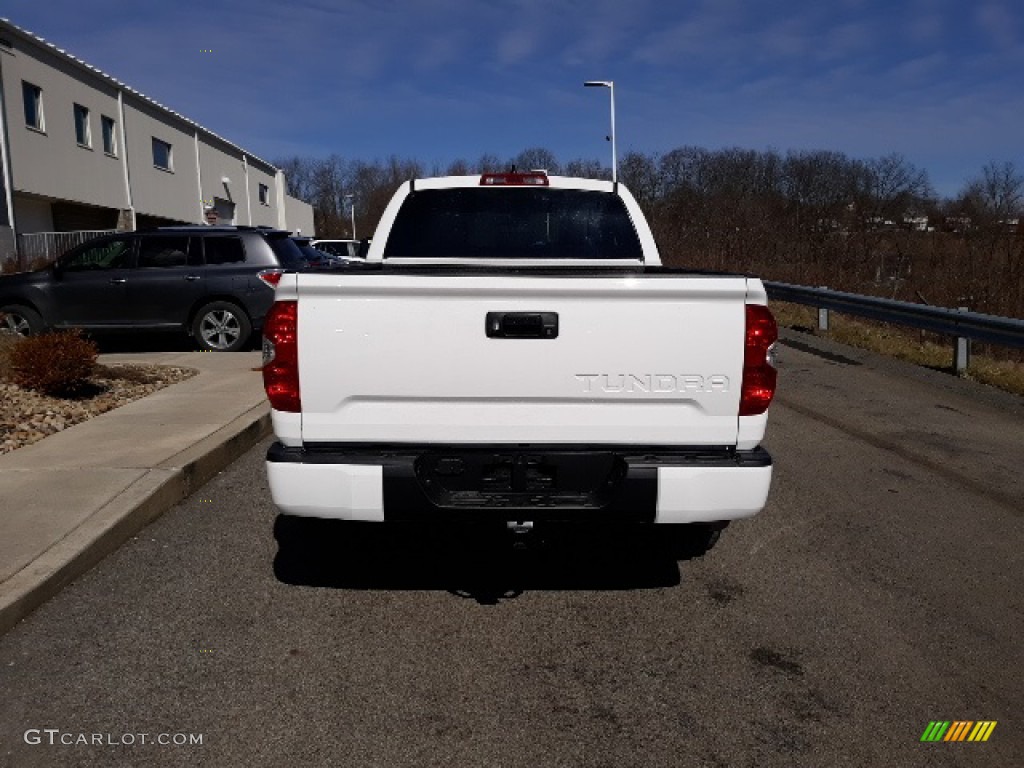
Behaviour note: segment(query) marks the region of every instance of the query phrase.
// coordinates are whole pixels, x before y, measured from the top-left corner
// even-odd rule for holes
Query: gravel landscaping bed
[[[196,369],[158,365],[133,363],[129,365],[98,365],[89,390],[78,397],[72,398],[49,397],[20,387],[10,382],[0,380],[0,455],[35,442],[69,427],[153,393],[160,389],[191,377],[197,373]]]

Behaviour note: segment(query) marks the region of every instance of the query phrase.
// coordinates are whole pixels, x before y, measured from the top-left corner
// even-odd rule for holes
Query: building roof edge
[[[136,97],[192,127],[242,153],[249,160],[254,160],[272,169],[275,173],[282,169],[201,125],[195,121],[168,107],[94,66],[58,47],[53,43],[30,31],[21,27],[4,17],[0,17],[0,24],[46,48],[77,67]]]

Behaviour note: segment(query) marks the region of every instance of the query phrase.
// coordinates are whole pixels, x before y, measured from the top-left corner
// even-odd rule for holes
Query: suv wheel
[[[196,315],[192,325],[192,333],[202,351],[238,351],[244,348],[251,335],[252,329],[250,321],[243,310],[230,302],[214,302],[203,307]]]
[[[0,306],[0,331],[8,331],[16,333],[21,336],[26,336],[38,334],[44,330],[42,319],[40,315],[32,309],[18,305]]]

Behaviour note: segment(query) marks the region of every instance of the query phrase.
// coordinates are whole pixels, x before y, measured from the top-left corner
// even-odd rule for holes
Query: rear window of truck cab
[[[608,192],[540,187],[473,188],[416,190],[408,195],[398,213],[385,246],[383,258],[632,259],[642,261],[642,247],[624,204],[618,196]]]

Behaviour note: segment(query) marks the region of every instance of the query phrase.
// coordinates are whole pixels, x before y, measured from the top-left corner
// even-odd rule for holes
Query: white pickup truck
[[[264,377],[277,440],[267,454],[267,471],[273,499],[283,515],[363,521],[490,522],[519,531],[553,522],[658,524],[708,548],[727,522],[762,510],[771,484],[771,456],[760,446],[775,385],[774,349],[777,333],[761,280],[748,276],[702,273],[663,267],[649,226],[631,194],[622,184],[530,172],[418,179],[402,184],[382,216],[364,262],[330,272],[284,273],[264,327]]]

